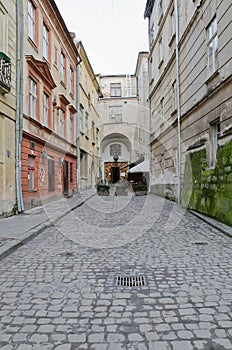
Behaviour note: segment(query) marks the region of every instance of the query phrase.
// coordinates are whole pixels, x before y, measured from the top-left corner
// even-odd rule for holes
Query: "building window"
[[[92,123],[92,130],[91,131],[92,143],[95,143],[95,124],[93,120]]]
[[[50,191],[54,191],[55,189],[55,164],[53,159],[48,159],[48,190]]]
[[[87,76],[85,73],[84,80],[84,88],[86,93],[87,93],[88,87]]]
[[[65,135],[65,126],[64,128],[65,120],[65,113],[61,108],[59,112],[60,117],[59,124],[59,131],[60,135],[64,137]]]
[[[121,123],[122,121],[122,106],[109,106],[109,123]]]
[[[163,48],[162,37],[159,41],[159,68],[163,62]]]
[[[116,155],[121,156],[121,145],[119,144],[111,144],[110,147],[110,156],[112,156]]]
[[[6,53],[8,52],[8,38],[9,24],[8,26],[9,20],[9,15],[6,10],[3,6],[2,2],[0,2],[0,34],[1,32],[0,39],[0,51]]]
[[[70,141],[73,142],[74,140],[74,116],[72,115],[70,115]]]
[[[43,115],[44,125],[48,127],[49,126],[48,123],[48,119],[49,103],[49,98],[48,94],[44,93],[43,109]]]
[[[70,68],[70,92],[72,95],[73,97],[74,93],[74,72],[71,66]]]
[[[175,17],[175,13],[174,8],[173,8],[170,14],[170,24],[171,34],[171,38],[175,35],[176,31]]]
[[[218,120],[210,124],[210,167],[215,167],[216,161],[218,144],[218,140],[220,136],[220,121]]]
[[[37,88],[37,84],[31,77],[29,80],[29,117],[36,119],[36,106],[37,96],[36,92]]]
[[[173,103],[173,109],[176,110],[177,108],[177,90],[176,81],[174,81],[173,85],[172,83],[172,87]]]
[[[61,80],[64,84],[65,82],[65,56],[62,52],[61,55],[60,60],[61,58],[60,66]]]
[[[163,120],[165,116],[164,107],[164,98],[162,98],[160,102],[161,113],[161,117]]]
[[[88,114],[86,111],[85,116],[85,135],[88,136]]]
[[[100,129],[96,128],[96,143],[98,147],[99,139],[99,130]]]
[[[48,29],[44,23],[43,28],[43,56],[48,62],[48,53],[49,37],[49,33]]]
[[[35,191],[35,157],[33,156],[28,155],[28,191]]]
[[[217,25],[217,21],[215,17],[214,19],[210,24],[208,27],[207,31],[208,45],[208,61],[209,75],[212,75],[218,68],[218,44]]]
[[[58,63],[58,50],[56,46],[54,46],[54,63],[56,67]]]
[[[80,131],[83,132],[83,107],[80,106],[80,110],[79,108],[80,114],[79,119],[80,127]]]
[[[86,152],[82,152],[81,150],[80,157],[80,173],[81,177],[87,177],[88,173],[88,156]]]
[[[28,36],[34,43],[35,41],[35,7],[32,1],[28,0]]]
[[[70,183],[73,183],[73,163],[70,163],[69,172],[70,170]]]
[[[161,0],[159,2],[159,15],[160,21],[162,19],[163,15],[163,1]]]
[[[120,97],[122,96],[121,89],[121,83],[111,83],[110,86],[110,96],[113,97]]]

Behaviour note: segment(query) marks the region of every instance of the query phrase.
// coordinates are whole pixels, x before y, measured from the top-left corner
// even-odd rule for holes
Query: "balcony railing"
[[[11,88],[11,61],[9,57],[2,52],[0,52],[0,92],[5,93],[6,93],[10,92]]]

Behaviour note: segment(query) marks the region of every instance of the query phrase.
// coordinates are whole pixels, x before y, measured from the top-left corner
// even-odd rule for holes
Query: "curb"
[[[206,216],[202,214],[192,210],[188,210],[189,212],[195,216],[200,219],[214,228],[218,230],[225,235],[231,238],[232,238],[232,227],[229,226],[220,222],[219,222],[212,218]]]
[[[73,211],[84,204],[87,201],[92,198],[96,194],[92,194],[91,196],[62,213],[62,215],[58,217],[53,221],[49,219],[26,232],[21,236],[20,240],[16,239],[12,239],[7,243],[0,247],[0,260],[4,258],[16,250],[16,249],[25,244],[29,241],[34,238],[41,233],[46,229],[52,226],[61,219],[69,213]]]

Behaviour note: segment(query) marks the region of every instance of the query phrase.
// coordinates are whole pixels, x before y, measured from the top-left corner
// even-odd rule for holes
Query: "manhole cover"
[[[139,287],[144,286],[146,285],[146,281],[145,276],[116,276],[116,284],[117,286],[128,287]]]

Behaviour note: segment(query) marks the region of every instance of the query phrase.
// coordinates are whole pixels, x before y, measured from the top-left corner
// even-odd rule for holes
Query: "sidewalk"
[[[18,247],[34,237],[47,228],[51,226],[61,218],[84,203],[90,198],[96,194],[96,189],[90,189],[77,194],[70,198],[63,198],[40,207],[33,208],[24,212],[24,213],[6,218],[0,220],[0,259],[6,256]]]

